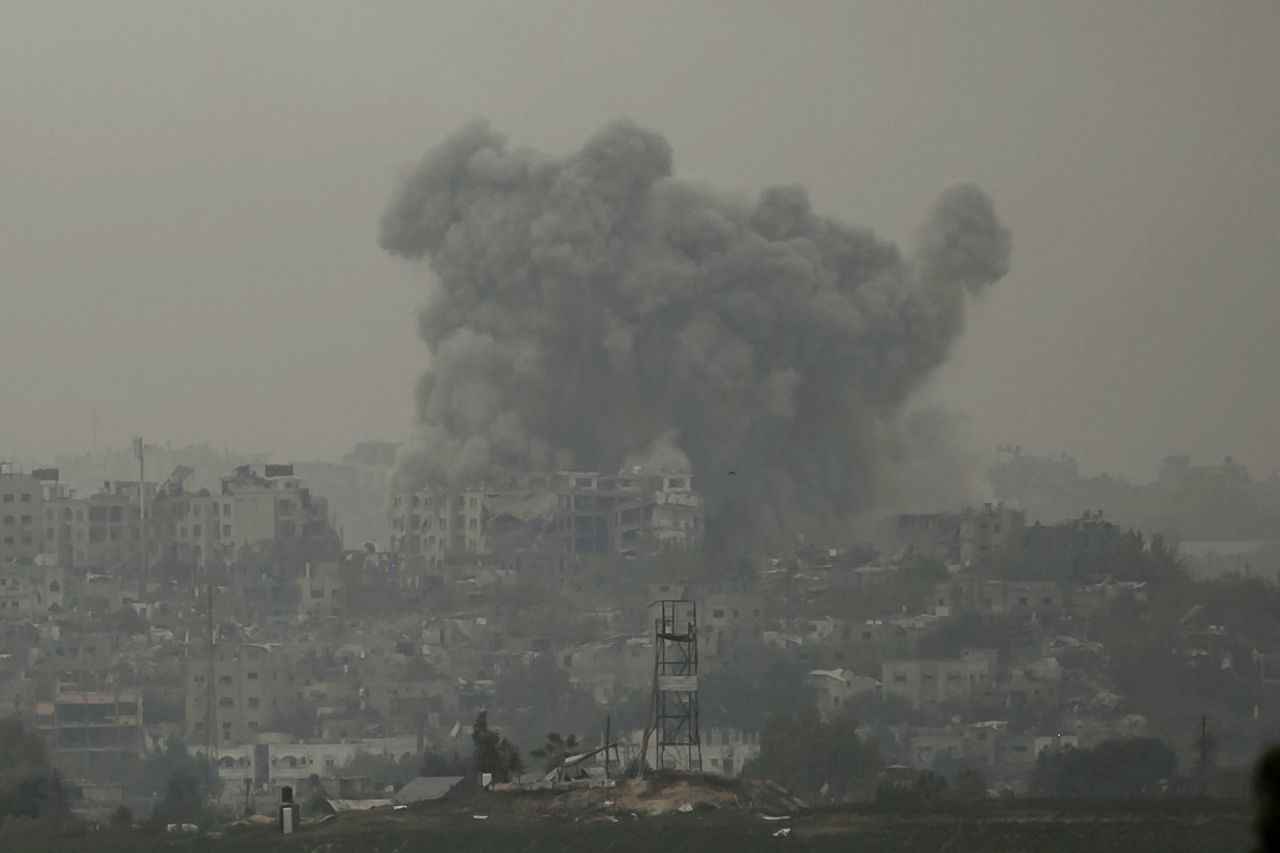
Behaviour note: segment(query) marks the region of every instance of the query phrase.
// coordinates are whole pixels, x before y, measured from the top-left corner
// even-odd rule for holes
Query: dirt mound
[[[780,786],[770,782],[754,780],[734,780],[712,775],[662,773],[649,775],[642,779],[622,780],[613,788],[588,788],[569,791],[557,795],[552,802],[567,812],[576,812],[579,818],[619,816],[651,816],[681,812],[719,810],[788,814],[799,810],[803,805]]]
[[[447,827],[475,826],[504,827],[532,827],[550,822],[595,824],[622,823],[669,814],[678,820],[684,815],[698,823],[699,815],[718,820],[735,815],[783,816],[798,812],[804,805],[776,783],[757,780],[736,780],[708,774],[663,773],[651,774],[642,779],[620,780],[613,786],[516,788],[460,793],[404,809],[377,809],[369,812],[345,814],[331,820],[327,830],[341,835],[413,827],[430,831],[446,831]]]

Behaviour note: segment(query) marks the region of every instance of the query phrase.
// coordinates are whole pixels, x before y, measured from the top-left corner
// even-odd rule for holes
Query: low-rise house
[[[847,669],[811,670],[804,679],[805,684],[814,692],[819,712],[828,717],[838,715],[851,699],[859,696],[878,695],[881,688],[880,681],[866,676],[860,676]]]

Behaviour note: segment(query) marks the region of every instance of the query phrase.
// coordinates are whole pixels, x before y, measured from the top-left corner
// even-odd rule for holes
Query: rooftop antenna
[[[144,457],[144,443],[142,437],[134,437],[133,442],[133,450],[138,463],[139,526],[140,530],[140,600],[145,600],[146,585],[148,577],[148,545]]]
[[[217,773],[217,763],[216,706],[214,684],[216,672],[215,661],[216,633],[214,614],[214,587],[212,579],[208,579],[206,590],[206,645],[205,676],[205,755],[210,773]]]

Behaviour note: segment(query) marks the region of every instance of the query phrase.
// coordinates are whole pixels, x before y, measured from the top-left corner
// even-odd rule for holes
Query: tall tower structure
[[[655,765],[658,770],[675,769],[701,773],[702,767],[699,729],[697,619],[695,602],[681,599],[655,601],[655,675],[651,726],[655,736]]]

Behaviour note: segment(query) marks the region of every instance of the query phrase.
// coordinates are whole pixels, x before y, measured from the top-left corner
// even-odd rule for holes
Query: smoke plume
[[[607,125],[567,158],[511,147],[484,122],[472,123],[432,150],[407,175],[382,216],[380,244],[393,255],[428,260],[437,280],[418,322],[431,361],[417,388],[417,433],[401,455],[395,482],[398,489],[479,481],[507,471],[577,467],[614,472],[624,465],[691,467],[721,532],[766,539],[788,534],[831,535],[874,504],[892,472],[900,410],[912,391],[944,360],[963,327],[965,303],[1007,272],[1011,240],[984,192],[968,184],[951,187],[938,198],[911,256],[869,231],[818,216],[800,186],[770,187],[752,205],[673,177],[671,148],[662,137],[624,120]]]

